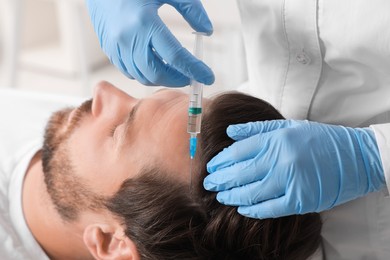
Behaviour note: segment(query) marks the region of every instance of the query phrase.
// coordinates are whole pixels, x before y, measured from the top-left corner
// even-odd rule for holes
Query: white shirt
[[[278,109],[286,118],[303,119],[355,127],[373,125],[381,156],[388,188],[390,187],[390,17],[390,1],[386,0],[250,0],[237,1],[240,9],[248,64],[248,82],[240,89],[266,100]],[[324,243],[323,247],[327,259],[390,259],[390,206],[389,198],[379,192],[336,208],[323,214],[325,220],[323,229]]]
[[[25,174],[30,161],[35,154],[42,146],[44,129],[48,119],[52,112],[72,104],[80,104],[80,100],[73,98],[68,98],[49,95],[45,95],[29,93],[24,93],[13,90],[6,90],[2,89],[0,92],[0,242],[0,258],[3,260],[20,259],[44,260],[48,258],[35,239],[30,231],[24,218],[22,203],[22,187]]]

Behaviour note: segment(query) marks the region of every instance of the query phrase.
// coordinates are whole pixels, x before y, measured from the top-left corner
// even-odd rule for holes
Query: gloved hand
[[[226,133],[237,142],[222,151],[208,163],[207,168],[210,174],[204,179],[204,187],[211,191],[218,191],[217,200],[222,203],[228,205],[238,206],[238,212],[245,216],[256,218],[271,218],[289,215],[323,211],[371,192],[380,190],[385,184],[384,174],[376,141],[373,131],[369,128],[352,128],[305,121],[283,120],[257,122],[229,126]]]
[[[102,48],[112,63],[130,78],[135,79],[145,85],[159,85],[171,87],[176,87],[188,85],[191,78],[208,85],[214,83],[214,75],[210,68],[190,54],[177,40],[158,16],[158,9],[166,3],[176,8],[192,27],[196,31],[211,34],[213,30],[212,25],[202,5],[200,0],[87,0],[87,5],[94,27]]]

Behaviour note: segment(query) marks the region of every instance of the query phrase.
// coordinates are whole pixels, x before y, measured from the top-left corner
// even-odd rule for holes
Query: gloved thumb
[[[213,27],[211,22],[202,4],[199,0],[166,0],[166,2],[174,7],[183,17],[190,25],[195,31],[205,33],[209,35],[213,34]]]
[[[290,127],[296,124],[297,121],[293,120],[272,120],[270,121],[265,121],[251,122],[243,124],[230,125],[227,129],[227,135],[234,140],[237,141],[244,139],[257,134],[270,132],[276,130]]]

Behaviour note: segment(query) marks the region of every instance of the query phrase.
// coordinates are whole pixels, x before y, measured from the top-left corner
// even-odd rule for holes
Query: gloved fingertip
[[[264,219],[264,217],[262,217],[262,216],[258,214],[253,214],[255,213],[251,212],[250,207],[242,206],[240,207],[238,207],[237,211],[239,214],[249,218]]]
[[[237,137],[239,137],[239,134],[238,133],[240,129],[238,126],[234,125],[229,125],[227,129],[226,130],[227,135],[231,138],[234,139]]]
[[[205,29],[204,33],[208,34],[206,35],[209,36],[213,34],[213,26],[211,22],[212,21],[207,21],[204,25],[204,29]]]
[[[216,198],[219,203],[224,204],[225,204],[225,199],[223,195],[220,194],[222,193],[217,193],[217,194]]]
[[[215,172],[216,170],[215,160],[213,157],[207,164],[206,166],[207,172],[211,174]]]
[[[248,208],[249,207],[242,206],[240,207],[238,207],[237,212],[242,215],[246,217],[249,217],[250,216],[250,212]]]
[[[209,181],[210,180],[206,178],[208,177],[206,177],[203,182],[203,186],[206,190],[211,191],[216,191],[216,185]]]
[[[206,85],[211,85],[215,82],[215,78],[214,74],[212,74],[208,76],[203,79],[203,83]]]
[[[246,124],[241,124],[237,125],[229,125],[226,131],[227,135],[232,139],[236,141],[239,141],[249,137],[251,135],[247,133],[247,128]]]
[[[205,22],[198,25],[197,32],[199,32],[205,34],[207,36],[211,36],[213,33],[213,26],[210,20],[207,18]]]
[[[210,85],[214,83],[215,81],[215,76],[211,69],[205,65],[203,63],[202,66],[198,71],[195,76],[195,80],[206,85]]]

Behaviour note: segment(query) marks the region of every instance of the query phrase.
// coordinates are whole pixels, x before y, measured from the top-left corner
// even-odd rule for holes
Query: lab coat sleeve
[[[370,126],[374,131],[378,146],[381,158],[387,187],[388,191],[390,191],[390,123],[386,123],[388,124],[382,124],[372,125]]]

